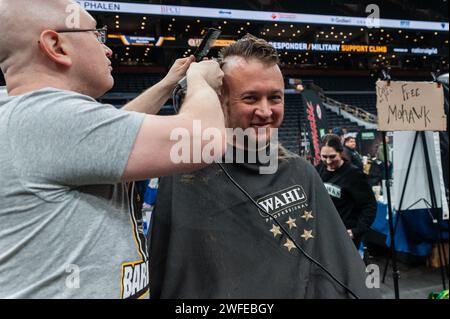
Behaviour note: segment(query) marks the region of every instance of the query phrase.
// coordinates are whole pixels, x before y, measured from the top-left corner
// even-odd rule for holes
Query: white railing
[[[339,109],[348,113],[368,123],[373,124],[377,124],[377,116],[373,114],[358,107],[337,101],[328,97],[323,93],[323,89],[315,84],[311,84],[312,88],[317,91],[318,94],[324,103],[338,107]]]

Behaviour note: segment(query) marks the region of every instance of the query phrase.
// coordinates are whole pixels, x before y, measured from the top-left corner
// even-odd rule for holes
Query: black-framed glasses
[[[98,41],[103,44],[105,44],[107,39],[107,26],[102,27],[104,28],[90,29],[77,29],[59,30],[55,30],[56,32],[60,33],[64,33],[83,32],[94,32],[96,36]]]

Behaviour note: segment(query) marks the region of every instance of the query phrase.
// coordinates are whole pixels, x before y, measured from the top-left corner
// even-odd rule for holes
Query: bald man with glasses
[[[96,99],[113,87],[111,60],[112,52],[105,44],[106,28],[97,29],[96,20],[72,0],[0,0],[0,67],[5,77],[8,95],[0,98],[0,298],[148,298],[148,256],[141,216],[132,199],[137,196],[132,181],[202,168],[206,163],[175,163],[171,160],[170,151],[177,141],[169,139],[173,130],[179,128],[186,129],[193,137],[193,120],[201,120],[202,133],[210,127],[222,133],[202,142],[202,149],[207,145],[213,156],[221,157],[225,150],[225,137],[224,119],[217,92],[221,88],[223,73],[215,61],[193,62],[193,57],[177,60],[164,79],[119,110],[112,106],[98,103]],[[187,76],[188,87],[182,110],[178,116],[160,117],[155,115],[168,98],[178,81]],[[80,21],[78,26],[66,25],[70,14],[74,10],[79,13]]]

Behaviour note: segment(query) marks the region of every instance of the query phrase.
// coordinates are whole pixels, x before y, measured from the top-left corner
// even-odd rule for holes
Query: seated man
[[[175,143],[170,137],[173,130],[183,128],[192,133],[193,120],[201,120],[203,129],[212,128],[225,134],[224,120],[217,92],[221,85],[223,74],[218,63],[211,61],[192,63],[193,57],[178,60],[164,79],[119,110],[112,106],[99,103],[95,100],[113,87],[111,62],[112,52],[105,44],[105,30],[97,28],[95,19],[74,1],[68,0],[0,0],[0,68],[5,76],[7,93],[0,93],[0,298],[148,298],[148,251],[140,211],[133,207],[132,200],[137,196],[132,181],[205,167],[207,163],[186,163],[178,164],[171,160],[171,150]],[[187,79],[188,88],[182,114],[168,118],[155,115],[168,98],[177,83],[185,74]],[[220,146],[226,141],[224,136],[213,141],[217,144],[216,155],[219,159],[225,151]],[[79,12],[79,25],[69,25],[68,15]]]
[[[267,214],[272,214],[284,227],[299,245],[360,297],[369,298],[376,297],[377,293],[366,288],[364,265],[355,248],[315,169],[304,160],[288,152],[278,145],[273,145],[277,128],[282,124],[284,107],[284,83],[276,50],[265,41],[249,35],[221,51],[220,58],[225,75],[221,100],[227,127],[249,129],[248,141],[243,143],[237,138],[230,141],[233,145],[226,148],[234,154],[244,149],[244,161],[223,164],[226,170],[265,210],[259,210],[229,181],[219,167],[214,165],[193,173],[162,178],[153,216],[150,246],[150,284],[151,298],[350,298],[349,294],[337,284],[322,270],[306,259],[293,242]],[[264,141],[262,149],[279,150],[267,156],[276,160],[277,171],[271,174],[260,174],[262,166],[268,168],[260,149],[249,148],[250,140]]]

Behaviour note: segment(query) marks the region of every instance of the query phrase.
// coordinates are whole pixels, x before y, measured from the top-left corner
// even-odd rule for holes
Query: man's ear
[[[225,115],[227,106],[228,100],[228,98],[223,88],[220,91],[219,95],[218,95],[222,110],[224,113]]]
[[[223,110],[224,108],[224,107],[228,102],[228,95],[229,91],[227,85],[227,83],[223,81],[222,84],[222,85],[218,93],[219,100],[221,104],[222,108]]]
[[[223,88],[222,88],[220,96],[219,94],[219,99],[221,106],[222,111],[224,115],[225,124],[227,125],[228,124],[229,114],[229,100],[228,96],[225,92]]]
[[[50,30],[46,30],[41,33],[40,37],[39,46],[43,53],[51,60],[57,64],[62,66],[69,67],[72,65],[72,60],[68,54],[67,55],[66,45],[57,32]]]

